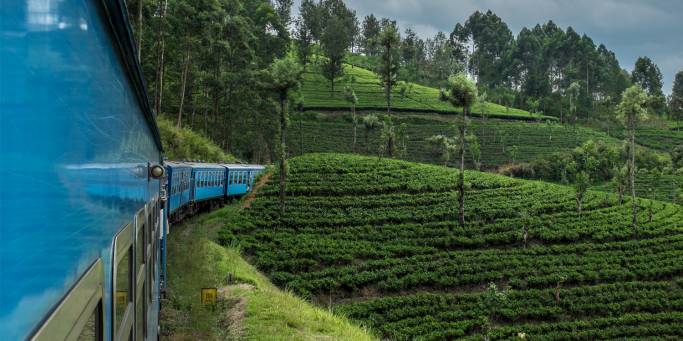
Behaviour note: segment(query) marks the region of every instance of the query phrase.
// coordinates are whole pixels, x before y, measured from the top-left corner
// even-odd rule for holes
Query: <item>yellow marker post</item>
[[[217,288],[202,288],[201,291],[201,301],[203,305],[214,305],[216,304],[217,296]]]

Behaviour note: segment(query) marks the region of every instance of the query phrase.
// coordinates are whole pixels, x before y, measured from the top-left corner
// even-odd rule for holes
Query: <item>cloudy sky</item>
[[[637,58],[641,56],[648,56],[659,66],[663,74],[664,92],[670,94],[675,73],[683,69],[683,0],[424,0],[344,0],[348,7],[356,10],[360,21],[366,15],[372,13],[379,17],[386,17],[397,20],[402,30],[409,27],[425,38],[433,35],[439,31],[450,33],[457,22],[464,23],[469,15],[476,10],[484,11],[490,9],[504,20],[515,35],[525,26],[530,27],[551,19],[559,26],[565,28],[571,25],[579,34],[586,33],[598,45],[603,42],[608,48],[616,53],[622,68],[631,71]],[[295,8],[292,12],[297,12],[300,0],[295,0]]]

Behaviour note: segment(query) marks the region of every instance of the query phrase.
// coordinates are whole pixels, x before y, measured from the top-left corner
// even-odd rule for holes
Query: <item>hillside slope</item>
[[[264,276],[244,260],[239,250],[233,247],[223,247],[215,242],[216,233],[224,224],[239,226],[242,222],[239,206],[228,206],[208,214],[196,217],[173,227],[169,242],[169,251],[167,299],[162,306],[161,323],[164,339],[181,340],[316,340],[329,339],[355,341],[376,339],[363,329],[351,323],[345,318],[314,306],[290,293],[277,288]],[[201,305],[199,295],[201,288],[217,287],[219,296],[218,304],[211,309]],[[228,276],[232,282],[225,283]]]
[[[633,239],[628,201],[620,204],[614,195],[588,191],[582,215],[576,212],[572,188],[475,172],[465,173],[468,186],[465,228],[456,224],[455,170],[400,161],[336,154],[314,154],[292,159],[289,166],[287,212],[280,221],[277,212],[277,184],[269,183],[247,211],[251,222],[222,230],[222,243],[238,243],[257,266],[279,286],[289,288],[324,305],[333,304],[335,310],[370,325],[382,338],[440,340],[461,337],[480,339],[485,334],[491,339],[516,339],[522,333],[532,339],[562,339],[651,338],[680,339],[683,335],[683,228],[683,208],[677,205],[639,199],[639,239]],[[653,207],[652,223],[648,222],[648,207]]]
[[[162,116],[158,116],[157,120],[165,155],[169,160],[202,160],[205,162],[232,162],[237,160],[233,155],[225,153],[221,148],[208,138],[199,133],[187,128],[178,128],[169,120]]]
[[[346,86],[353,88],[358,98],[358,110],[386,110],[387,105],[384,91],[379,82],[377,74],[373,72],[362,68],[345,65],[345,76],[336,81],[333,93],[330,82],[319,73],[316,66],[312,65],[305,75],[302,90],[305,110],[349,110],[349,105],[344,96],[344,90]],[[397,111],[443,113],[448,114],[460,113],[462,109],[456,109],[448,103],[439,101],[439,90],[413,83],[404,83],[411,90],[401,95],[401,84],[393,88],[392,108]],[[477,104],[472,108],[473,116],[480,116],[484,114],[490,117],[511,119],[532,120],[538,119],[556,121],[555,117],[535,115],[523,110],[505,107],[494,103]]]
[[[487,169],[494,169],[499,166],[513,161],[522,162],[529,162],[556,152],[569,151],[589,140],[601,141],[614,146],[621,145],[622,141],[609,136],[604,133],[581,127],[573,128],[557,124],[521,122],[497,119],[480,120],[473,119],[468,129],[477,136],[480,144],[482,166]],[[350,115],[341,115],[333,113],[308,113],[292,115],[288,132],[289,150],[292,155],[315,152],[337,152],[346,153],[351,152],[353,130]],[[405,122],[407,130],[407,153],[402,158],[407,160],[437,164],[443,164],[442,154],[425,140],[433,135],[442,134],[454,136],[455,117],[432,114],[417,114],[401,113],[394,116],[394,124],[399,125]],[[380,130],[366,132],[362,123],[357,126],[357,154],[376,155],[378,150]],[[471,153],[466,156],[471,162]]]

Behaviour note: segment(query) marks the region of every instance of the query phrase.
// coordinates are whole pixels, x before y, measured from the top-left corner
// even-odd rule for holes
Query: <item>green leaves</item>
[[[270,81],[269,87],[286,98],[290,90],[297,89],[301,83],[303,70],[300,64],[293,58],[289,56],[280,59],[276,59],[268,68],[268,74]]]
[[[460,73],[456,75],[450,76],[448,80],[448,87],[441,90],[439,97],[440,101],[445,101],[456,107],[469,108],[477,102],[477,89],[475,84],[463,73]]]
[[[624,91],[622,99],[617,108],[618,119],[626,126],[630,129],[635,129],[635,124],[639,121],[647,119],[647,107],[648,97],[644,90],[639,85],[634,85]]]
[[[346,101],[350,103],[353,106],[357,105],[358,101],[358,97],[357,97],[355,92],[352,87],[346,86],[344,91]]]

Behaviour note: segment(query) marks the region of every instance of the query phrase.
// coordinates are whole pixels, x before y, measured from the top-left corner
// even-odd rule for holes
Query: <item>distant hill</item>
[[[517,180],[487,173],[467,172],[466,227],[458,226],[454,169],[387,159],[336,154],[311,154],[290,160],[285,215],[278,219],[277,183],[272,179],[246,212],[248,220],[238,226],[227,227],[220,232],[222,243],[237,245],[279,286],[310,297],[316,302],[368,325],[383,339],[441,340],[459,338],[474,340],[489,339],[649,339],[653,338],[680,339],[683,334],[683,220],[683,206],[638,198],[639,236],[634,240],[630,220],[630,200],[619,203],[615,195],[591,191],[586,194],[583,213],[577,213],[573,188],[534,181]],[[648,222],[648,208],[652,208],[652,222]]]
[[[387,105],[384,91],[379,82],[378,75],[369,70],[346,64],[345,69],[345,76],[336,81],[334,92],[332,92],[330,82],[319,73],[317,65],[311,65],[305,75],[302,89],[305,110],[349,110],[349,104],[345,101],[344,90],[346,86],[353,88],[358,98],[357,110],[386,110]],[[402,82],[393,89],[392,110],[402,112],[422,112],[451,114],[460,113],[461,109],[452,107],[449,103],[439,101],[439,89],[423,86],[418,84]],[[488,102],[484,104],[478,104],[474,106],[472,116],[486,116],[498,118],[529,120],[546,120],[557,121],[555,117],[535,115],[523,110],[507,107]],[[406,88],[406,93],[401,95],[401,88]]]

